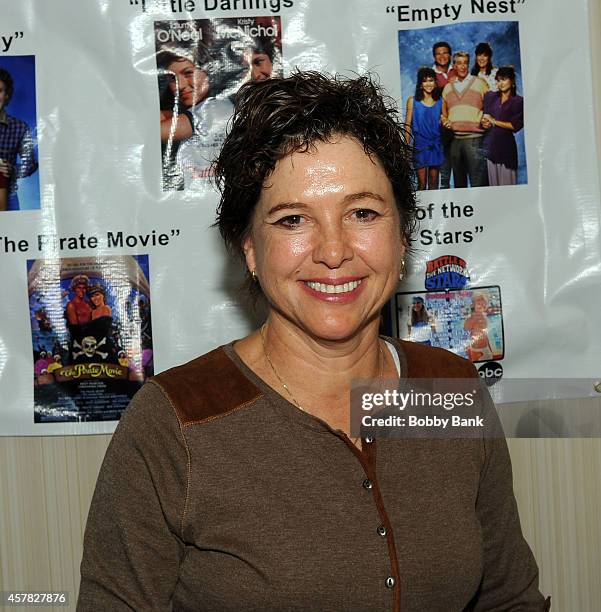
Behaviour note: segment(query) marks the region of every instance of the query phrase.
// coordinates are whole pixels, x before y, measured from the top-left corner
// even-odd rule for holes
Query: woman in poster
[[[399,611],[546,609],[537,585],[538,568],[520,530],[505,439],[493,435],[472,440],[378,440],[368,431],[351,432],[349,397],[351,382],[440,377],[470,378],[469,388],[480,387],[473,364],[447,351],[378,335],[381,311],[396,289],[417,214],[410,154],[397,113],[371,79],[330,78],[315,72],[296,72],[291,76],[242,86],[232,126],[217,161],[216,174],[221,193],[217,224],[226,244],[243,259],[252,293],[265,296],[267,321],[251,334],[156,376],[135,398],[120,421],[102,466],[87,523],[78,612],[105,610],[177,610],[181,612],[354,612]],[[488,395],[478,405],[497,424]]]
[[[496,77],[498,85],[498,92],[488,92],[484,95],[482,125],[487,131],[484,146],[488,172],[489,185],[493,186],[506,185],[515,185],[517,181],[518,157],[517,146],[514,134],[523,128],[523,98],[517,94],[515,69],[511,66],[501,66],[498,71]]]
[[[493,359],[493,353],[488,334],[488,319],[487,314],[489,303],[488,298],[485,293],[478,292],[474,292],[472,296],[472,313],[466,320],[464,324],[464,329],[469,332],[470,336],[467,352],[469,359],[473,362],[488,360]]]
[[[267,37],[257,37],[252,40],[252,45],[245,49],[243,55],[243,65],[249,67],[249,78],[253,81],[262,81],[271,78],[273,70],[273,66],[276,49],[276,45],[275,40]]]
[[[436,332],[433,318],[429,313],[427,309],[423,298],[419,296],[413,298],[413,303],[409,312],[409,316],[407,322],[407,328],[408,332],[407,339],[414,342],[418,342],[422,344],[431,345],[431,334]]]
[[[158,53],[157,64],[162,73],[170,76],[161,104],[161,137],[163,153],[163,170],[164,188],[169,189],[187,188],[193,180],[209,177],[210,173],[210,166],[224,137],[226,126],[234,107],[227,97],[220,97],[216,87],[220,69],[210,57],[207,49],[199,45],[193,49],[163,49]]]
[[[498,69],[492,64],[493,51],[490,45],[486,42],[480,42],[475,49],[475,61],[471,71],[471,74],[484,80],[491,91],[497,91],[496,73]]]
[[[88,296],[92,305],[92,311],[91,316],[93,320],[103,317],[112,317],[112,308],[106,304],[106,290],[100,285],[97,284],[90,287],[88,291]]]
[[[439,169],[444,160],[440,122],[442,107],[441,92],[437,85],[436,74],[432,68],[424,67],[418,69],[415,95],[407,100],[406,119],[405,123],[408,142],[413,136],[414,154],[414,165],[418,179],[418,190],[432,189],[438,189],[439,179]]]
[[[186,112],[189,108],[200,105],[208,95],[209,87],[207,72],[202,69],[198,52],[191,51],[187,54],[164,49],[157,54],[157,65],[160,74],[159,85],[162,91],[160,103],[160,128],[161,136],[163,188],[167,190],[184,188],[184,178],[178,155],[181,143],[192,136],[192,115]],[[167,77],[166,86],[160,83]]]

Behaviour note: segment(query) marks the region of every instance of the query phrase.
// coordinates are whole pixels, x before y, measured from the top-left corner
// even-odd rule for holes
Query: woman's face
[[[252,81],[263,81],[270,78],[273,70],[273,65],[269,55],[262,53],[255,53],[253,52],[250,59],[250,73]]]
[[[186,108],[190,108],[206,98],[209,90],[209,81],[207,73],[194,65],[190,60],[182,59],[171,63],[168,67],[168,71],[173,74],[173,79],[169,82],[169,87],[175,99],[178,99]]]
[[[95,307],[99,307],[103,305],[104,305],[104,296],[99,292],[98,292],[91,295],[90,299],[92,303]]]
[[[431,95],[434,90],[436,87],[436,81],[434,78],[430,77],[425,77],[423,80],[421,85],[423,92]]]
[[[379,161],[370,159],[356,140],[343,136],[331,143],[318,143],[306,153],[296,152],[278,161],[272,174],[267,177],[253,217],[251,232],[244,245],[248,268],[256,271],[263,290],[273,310],[310,335],[323,339],[338,340],[348,339],[376,317],[396,287],[401,259],[405,249],[401,236],[399,218],[391,184]]]
[[[488,307],[488,303],[485,297],[481,296],[477,296],[473,299],[474,309],[475,312],[481,314],[486,312]]]
[[[481,70],[486,69],[487,66],[489,61],[489,57],[488,55],[483,53],[484,54],[480,54],[476,55],[476,61],[478,66]]]
[[[501,77],[497,78],[497,82],[498,90],[502,93],[510,92],[513,86],[513,82],[511,78],[507,77]]]

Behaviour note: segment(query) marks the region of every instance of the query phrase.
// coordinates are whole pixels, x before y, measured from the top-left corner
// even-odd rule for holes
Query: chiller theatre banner
[[[374,72],[401,110],[414,145],[421,219],[406,274],[382,320],[385,331],[406,339],[449,349],[473,361],[484,377],[584,379],[600,376],[601,237],[587,7],[585,0],[461,0],[454,2],[418,1],[396,4],[381,0],[150,0],[88,1],[0,0],[0,304],[0,435],[39,435],[111,432],[129,400],[148,377],[249,332],[256,322],[239,295],[242,271],[226,254],[213,224],[218,197],[211,181],[211,163],[223,140],[239,85],[288,74],[296,68],[351,74]],[[536,397],[550,397],[544,385],[537,386]],[[576,385],[571,396],[590,394]]]

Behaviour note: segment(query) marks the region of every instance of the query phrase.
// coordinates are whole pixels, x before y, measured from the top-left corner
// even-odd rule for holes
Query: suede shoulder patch
[[[182,426],[212,420],[226,415],[252,402],[262,395],[261,391],[244,375],[227,355],[224,349],[220,347],[183,365],[167,370],[152,378],[152,382],[161,388],[171,403]]]

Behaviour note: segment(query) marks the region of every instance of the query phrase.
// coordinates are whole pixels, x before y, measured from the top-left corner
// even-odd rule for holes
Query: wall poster
[[[601,280],[601,213],[595,143],[587,1],[459,0],[447,4],[432,0],[394,4],[384,0],[138,0],[73,2],[65,0],[0,0],[0,275],[3,297],[0,301],[0,435],[55,435],[111,432],[132,395],[148,377],[248,333],[255,324],[238,291],[243,271],[229,258],[213,225],[218,198],[210,167],[225,135],[236,92],[243,83],[287,75],[297,68],[348,74],[373,72],[398,104],[413,144],[421,221],[407,263],[407,274],[390,303],[385,328],[401,338],[449,349],[473,361],[482,374],[501,371],[504,379],[585,379],[599,377]],[[574,384],[565,392],[573,398],[594,395],[591,388]],[[551,397],[545,385],[539,385],[530,399]]]

